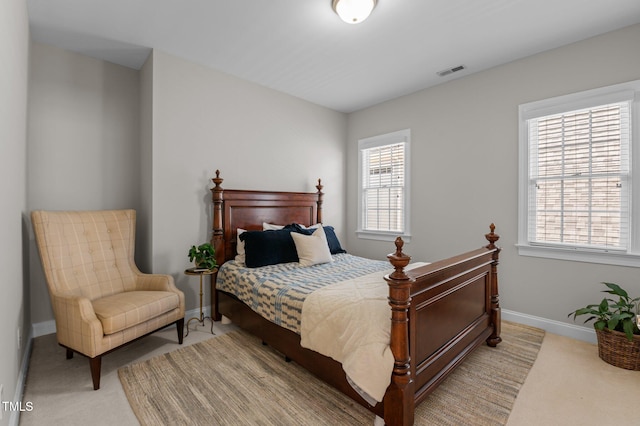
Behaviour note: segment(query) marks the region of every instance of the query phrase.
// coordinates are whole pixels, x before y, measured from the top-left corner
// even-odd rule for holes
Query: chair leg
[[[93,358],[89,358],[91,374],[93,383],[94,390],[98,390],[100,387],[101,362],[102,355],[99,355]]]
[[[66,349],[66,359],[72,359],[73,357],[73,351],[71,349],[67,348]]]
[[[178,340],[180,345],[183,343],[184,329],[184,323],[185,321],[183,317],[176,322],[178,336]]]

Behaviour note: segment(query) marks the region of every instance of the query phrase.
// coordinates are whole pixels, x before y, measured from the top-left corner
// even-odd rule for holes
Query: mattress
[[[392,268],[388,261],[372,260],[348,254],[334,254],[332,262],[304,267],[296,262],[286,263],[255,268],[248,268],[234,260],[223,263],[218,273],[216,284],[217,289],[234,295],[261,316],[278,325],[300,334],[301,326],[302,307],[307,296],[316,290],[337,283],[353,279],[376,272],[391,272]]]

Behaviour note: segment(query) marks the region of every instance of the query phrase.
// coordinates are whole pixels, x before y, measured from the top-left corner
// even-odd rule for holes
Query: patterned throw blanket
[[[233,294],[259,314],[274,323],[300,334],[302,309],[305,298],[314,291],[323,287],[376,272],[392,272],[392,267],[387,261],[371,260],[347,254],[333,254],[334,262],[305,267],[300,266],[297,262],[266,266],[258,268],[247,268],[234,261],[228,261],[222,265],[218,274],[216,287],[220,290]]]

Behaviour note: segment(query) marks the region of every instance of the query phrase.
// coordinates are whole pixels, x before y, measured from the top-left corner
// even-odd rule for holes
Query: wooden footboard
[[[498,258],[500,250],[495,244],[499,237],[494,232],[495,228],[492,224],[486,238],[490,243],[485,247],[407,271],[403,270],[411,258],[402,252],[403,244],[401,239],[396,239],[396,251],[387,257],[396,270],[384,278],[389,286],[389,302],[391,309],[391,347],[395,360],[391,381],[382,403],[372,407],[351,388],[339,363],[318,353],[301,347],[299,336],[264,319],[233,296],[217,290],[212,275],[211,288],[213,316],[217,321],[224,315],[282,353],[384,419],[387,425],[413,425],[415,408],[458,365],[478,346],[486,341],[492,347],[500,342],[500,314],[497,273]],[[235,257],[236,229],[261,229],[262,222],[285,224],[295,222],[308,226],[321,221],[323,187],[318,180],[317,193],[301,193],[222,190],[222,180],[217,171],[212,190],[214,209],[212,241],[219,264]]]
[[[492,347],[500,343],[500,311],[498,299],[497,264],[500,249],[494,245],[498,238],[492,223],[490,233],[486,235],[489,246],[404,272],[404,268],[411,259],[402,252],[403,241],[396,239],[396,252],[387,256],[396,270],[385,278],[389,286],[389,301],[392,311],[391,347],[395,360],[391,383],[384,398],[384,418],[387,425],[412,425],[414,408],[459,364],[478,346],[485,341]]]

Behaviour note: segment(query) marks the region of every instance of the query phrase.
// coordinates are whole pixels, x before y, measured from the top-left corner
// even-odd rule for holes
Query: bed
[[[499,238],[492,223],[489,233],[485,235],[488,245],[450,258],[408,269],[411,258],[403,253],[403,240],[396,238],[394,252],[387,256],[391,272],[383,277],[388,285],[388,297],[390,325],[390,345],[393,361],[390,383],[381,402],[373,404],[351,385],[340,363],[331,358],[301,346],[301,338],[299,334],[264,318],[236,296],[216,288],[216,274],[211,278],[211,302],[213,318],[218,321],[224,316],[241,328],[247,330],[284,355],[288,361],[292,360],[382,418],[389,426],[413,424],[415,406],[422,402],[474,349],[485,342],[493,348],[500,342],[500,315],[497,270],[500,249],[495,244]],[[284,224],[296,223],[306,228],[322,222],[323,196],[321,181],[316,185],[317,192],[276,192],[223,189],[220,172],[216,170],[216,177],[212,179],[213,229],[211,240],[219,266],[235,258],[238,241],[238,229],[260,231],[265,223]]]

